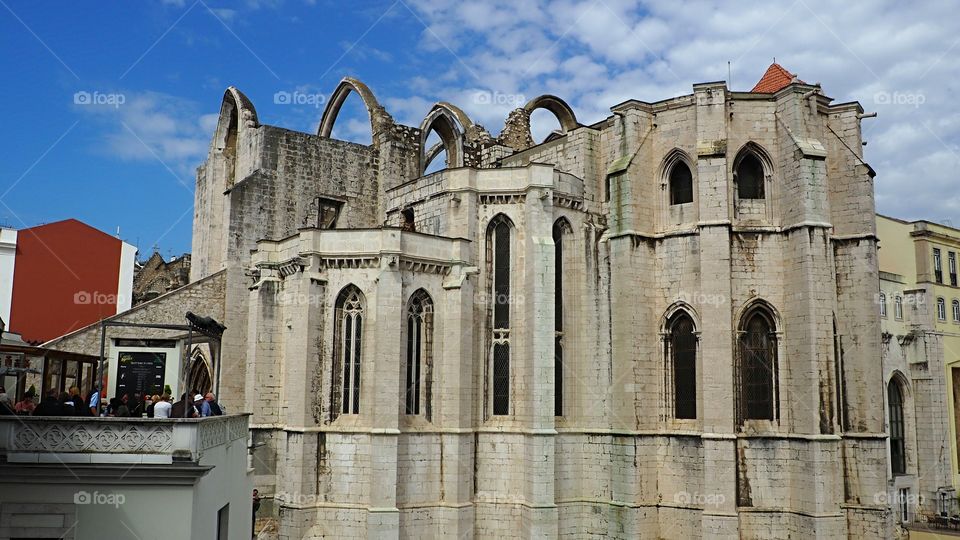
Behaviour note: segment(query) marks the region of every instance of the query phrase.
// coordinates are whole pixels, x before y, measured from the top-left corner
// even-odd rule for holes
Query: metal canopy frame
[[[199,317],[188,311],[185,316],[189,324],[140,323],[106,320],[100,320],[101,332],[98,377],[96,386],[100,400],[98,406],[103,406],[103,382],[105,358],[106,331],[107,327],[143,328],[166,330],[177,330],[187,333],[186,356],[189,360],[193,343],[194,332],[206,339],[199,342],[215,343],[217,347],[211,347],[211,361],[215,371],[214,375],[215,379],[214,385],[215,393],[219,396],[220,376],[220,356],[223,332],[226,328],[209,317]],[[189,373],[189,361],[181,367],[181,373],[183,388],[187,388]],[[185,403],[184,410],[184,418],[186,418],[188,409]],[[181,334],[176,339],[183,339]]]

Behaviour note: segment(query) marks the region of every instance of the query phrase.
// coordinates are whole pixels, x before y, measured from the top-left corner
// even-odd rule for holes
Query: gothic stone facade
[[[817,87],[797,81],[772,94],[733,92],[722,83],[694,84],[692,94],[654,103],[627,100],[600,123],[582,126],[562,99],[545,95],[512,112],[495,138],[454,105],[438,102],[418,128],[397,124],[365,85],[348,77],[333,92],[316,135],[261,124],[252,103],[234,87],[227,90],[207,161],[198,169],[191,280],[225,271],[222,399],[229,407],[252,411],[255,480],[281,538],[580,537],[649,538],[882,538],[891,530],[885,500],[888,462],[881,386],[880,327],[873,301],[878,282],[872,171],[862,159],[858,103],[833,104]],[[370,114],[372,145],[361,145],[330,138],[343,99],[354,93]],[[555,113],[562,128],[538,145],[530,137],[530,113],[540,107]],[[448,167],[427,176],[422,171],[442,155]],[[427,148],[432,131],[442,142]]]

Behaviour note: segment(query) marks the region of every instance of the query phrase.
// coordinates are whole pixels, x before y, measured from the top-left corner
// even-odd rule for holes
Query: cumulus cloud
[[[609,107],[628,98],[653,101],[691,92],[693,83],[728,79],[728,61],[732,72],[731,89],[749,90],[773,59],[808,82],[818,82],[836,102],[859,101],[868,112],[879,112],[878,119],[864,119],[865,157],[877,171],[877,210],[897,217],[960,221],[960,204],[954,171],[960,168],[960,116],[952,99],[960,66],[960,22],[950,1],[940,0],[912,4],[889,1],[836,3],[825,0],[775,0],[748,6],[713,1],[545,0],[518,2],[503,0],[412,0],[408,3],[425,25],[418,46],[435,52],[433,70],[455,76],[413,78],[408,86],[418,97],[396,96],[383,102],[402,121],[417,124],[434,100],[449,100],[461,106],[475,119],[496,134],[511,107],[495,100],[476,99],[477,94],[530,97],[553,92],[569,102],[585,124],[609,116]]]
[[[75,95],[75,109],[101,124],[103,135],[94,150],[125,160],[140,161],[159,161],[169,170],[178,176],[185,185],[192,185],[193,170],[206,156],[211,135],[215,129],[218,117],[215,113],[202,114],[195,103],[178,97],[156,92],[98,92]]]

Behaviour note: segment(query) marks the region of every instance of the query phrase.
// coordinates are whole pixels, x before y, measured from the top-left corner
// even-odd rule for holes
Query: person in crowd
[[[36,407],[33,390],[31,389],[25,394],[24,399],[15,404],[15,412],[19,415],[32,415]]]
[[[78,416],[78,413],[75,408],[75,405],[71,396],[66,392],[62,392],[59,397],[60,402],[61,406],[62,415],[67,416]]]
[[[90,411],[91,416],[100,416],[100,392],[98,387],[95,387],[91,393],[88,396],[86,404],[86,408]]]
[[[110,416],[119,417],[130,417],[130,411],[128,407],[122,398],[113,397],[110,401]]]
[[[258,489],[254,489],[252,495],[252,531],[255,535],[256,521],[256,516],[259,509],[261,505],[261,500]]]
[[[153,413],[155,418],[170,418],[172,407],[169,394],[163,394],[153,406]]]
[[[128,402],[128,406],[130,409],[130,416],[135,418],[139,418],[144,416],[146,404],[144,399],[142,399],[139,393],[133,393],[132,406]]]
[[[194,418],[198,416],[197,411],[187,393],[181,395],[180,400],[173,404],[170,415],[171,418]]]
[[[204,397],[204,402],[201,408],[201,416],[218,416],[224,414],[220,406],[217,402],[213,393],[208,392]]]
[[[150,398],[146,407],[145,411],[148,418],[155,418],[155,409],[156,405],[160,400],[160,396],[154,393]]]
[[[16,415],[14,405],[11,398],[5,393],[0,393],[0,415]]]
[[[48,389],[44,397],[34,410],[33,415],[38,416],[60,416],[64,414],[60,403],[57,397],[56,390],[52,389]]]
[[[205,403],[204,396],[198,393],[194,394],[193,401],[193,405],[197,412],[198,417],[204,416],[202,414],[202,407]]]
[[[81,395],[78,387],[72,385],[68,391],[71,402],[73,407],[74,415],[79,416],[89,416],[85,401]]]

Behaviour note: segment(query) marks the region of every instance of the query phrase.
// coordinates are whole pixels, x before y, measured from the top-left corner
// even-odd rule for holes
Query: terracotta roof
[[[774,62],[768,68],[762,77],[750,92],[759,93],[775,93],[794,82],[804,83],[797,77],[778,64]]]

